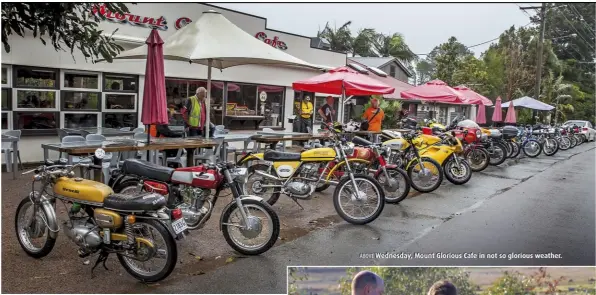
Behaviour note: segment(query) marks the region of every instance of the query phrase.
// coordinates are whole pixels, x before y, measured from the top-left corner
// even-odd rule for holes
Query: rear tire
[[[410,181],[407,175],[407,172],[402,169],[398,168],[387,168],[387,172],[391,178],[395,178],[395,176],[400,175],[398,176],[404,179],[404,187],[402,193],[398,195],[397,194],[393,195],[394,192],[385,192],[385,202],[392,204],[396,204],[402,201],[407,197],[409,193],[411,188]],[[384,177],[383,173],[380,172],[379,176]]]
[[[373,221],[380,215],[383,210],[385,202],[385,196],[384,191],[378,181],[371,176],[367,175],[352,175],[356,181],[363,180],[367,182],[372,183],[375,189],[375,193],[378,199],[378,206],[374,212],[370,214],[370,216],[360,219],[356,219],[351,217],[346,214],[340,204],[340,193],[344,187],[348,185],[352,185],[350,176],[346,174],[340,181],[336,187],[334,191],[333,198],[334,206],[337,212],[343,219],[349,223],[359,225],[363,225],[369,223]]]
[[[260,176],[255,173],[256,170],[265,171],[269,170],[269,166],[261,164],[256,164],[248,167],[248,174],[247,183],[245,183],[244,192],[248,195],[255,195],[263,197],[263,192],[259,191],[255,192],[253,189],[254,182],[252,186],[248,184],[251,183],[251,177],[262,177],[261,183],[266,179],[265,183],[271,182],[275,182],[275,184],[282,184],[273,180],[269,180],[268,178]],[[281,191],[279,190],[282,188],[264,188],[264,190],[268,190],[268,189],[272,190],[271,196],[268,198],[264,197],[269,205],[273,206],[278,200],[280,196]],[[273,168],[271,170],[272,175],[278,177]]]

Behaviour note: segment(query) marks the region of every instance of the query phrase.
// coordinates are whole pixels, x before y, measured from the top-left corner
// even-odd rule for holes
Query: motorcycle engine
[[[309,196],[314,189],[315,174],[317,174],[320,166],[318,163],[308,163],[301,166],[299,174],[299,178],[289,183],[286,188],[293,195],[299,197],[305,197]]]
[[[301,167],[300,174],[299,172],[300,177],[305,178],[311,178],[313,177],[315,173],[317,173],[319,168],[319,164],[317,163],[311,163],[307,164],[303,164]]]
[[[186,186],[179,189],[179,193],[181,197],[182,202],[177,207],[181,209],[184,218],[189,228],[192,228],[198,225],[206,214],[211,211],[212,205],[209,199],[210,193],[211,195],[211,190],[209,189],[198,188],[189,186]]]
[[[296,180],[289,183],[287,186],[288,191],[294,196],[302,197],[306,197],[307,196],[311,193],[311,189],[313,185],[305,181],[300,180]]]
[[[103,241],[98,232],[93,228],[97,227],[93,224],[88,222],[88,218],[83,218],[79,219],[71,219],[70,224],[66,220],[64,223],[65,232],[66,236],[76,243],[80,247],[83,252],[88,253],[92,253],[101,245]]]

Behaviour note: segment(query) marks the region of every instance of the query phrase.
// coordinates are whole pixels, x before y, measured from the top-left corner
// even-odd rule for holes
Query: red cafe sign
[[[279,41],[279,37],[275,36],[271,39],[263,32],[258,32],[255,36],[255,37],[263,42],[281,50],[287,50],[288,47],[286,43],[280,40]],[[181,17],[176,20],[175,24],[175,28],[178,30],[190,23],[193,21],[190,18],[186,17]]]
[[[107,10],[105,3],[99,6],[95,5],[92,10],[90,14],[100,17],[102,17],[109,21],[117,23],[126,23],[135,26],[139,26],[149,28],[156,28],[165,32],[168,28],[166,19],[162,16],[158,18],[147,17],[126,13],[125,14],[115,13]]]

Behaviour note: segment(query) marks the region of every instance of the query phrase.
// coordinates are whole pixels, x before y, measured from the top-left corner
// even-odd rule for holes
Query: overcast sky
[[[399,32],[403,34],[407,43],[414,52],[418,54],[427,53],[440,43],[446,42],[449,37],[454,36],[465,45],[470,46],[496,38],[505,30],[513,25],[517,27],[526,25],[530,22],[528,15],[522,12],[516,4],[508,3],[477,4],[473,3],[457,4],[430,4],[374,3],[368,4],[350,3],[315,4],[311,3],[217,3],[215,5],[267,18],[267,28],[308,36],[315,36],[319,28],[324,28],[326,22],[339,27],[347,21],[352,21],[351,29],[354,35],[359,28],[373,28],[380,32],[387,33]],[[488,48],[490,43],[472,48],[477,57]],[[539,6],[537,2],[530,6]],[[535,11],[528,11],[533,16]],[[519,3],[522,7],[529,5]]]

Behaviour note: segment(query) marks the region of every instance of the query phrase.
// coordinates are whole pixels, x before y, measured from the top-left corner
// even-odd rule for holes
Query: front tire
[[[36,258],[41,258],[47,256],[52,250],[57,239],[50,237],[50,229],[45,224],[44,220],[48,220],[48,216],[42,208],[38,206],[38,210],[35,214],[35,221],[32,227],[26,227],[25,225],[31,216],[31,214],[25,211],[29,208],[34,208],[34,205],[29,196],[26,196],[19,204],[16,211],[15,220],[15,230],[17,237],[17,239],[22,249],[30,256]],[[46,240],[42,242],[40,246],[35,246],[31,240],[33,234],[37,239],[46,234]]]
[[[338,214],[346,221],[351,224],[362,225],[372,222],[380,215],[384,207],[385,201],[385,195],[383,189],[377,180],[375,180],[372,176],[366,175],[353,175],[357,187],[359,192],[363,193],[362,189],[366,189],[365,185],[371,188],[377,201],[376,204],[371,213],[361,217],[352,216],[348,214],[340,202],[343,192],[347,191],[348,198],[353,202],[362,202],[361,197],[365,196],[355,196],[355,194],[351,178],[347,175],[341,179],[334,191],[333,198],[334,206]],[[366,197],[367,200],[370,197]]]
[[[157,235],[164,239],[165,253],[167,255],[165,264],[162,269],[155,273],[151,272],[143,274],[138,268],[138,266],[132,266],[130,262],[137,261],[131,258],[126,257],[121,254],[117,254],[118,260],[128,273],[140,281],[150,283],[160,281],[168,277],[176,266],[178,253],[176,242],[165,226],[156,220],[147,219],[139,220],[133,225],[146,224],[150,228],[155,228]],[[156,235],[151,233],[151,237],[143,237],[154,241]]]
[[[461,185],[466,183],[470,180],[472,175],[472,171],[469,164],[464,160],[460,158],[459,164],[460,164],[458,168],[453,154],[444,164],[444,169],[445,177],[452,183],[456,185]],[[458,174],[452,173],[455,169]]]
[[[543,153],[548,156],[552,156],[556,154],[558,152],[559,148],[559,143],[555,139],[547,138],[544,145],[543,146]],[[546,146],[550,143],[551,147],[550,148]]]
[[[423,164],[422,164],[425,170],[431,170],[426,166],[429,165],[434,169],[432,170],[437,172],[437,180],[431,185],[427,187],[423,187],[411,176],[422,173],[422,171],[415,171],[413,170],[421,167],[417,159],[413,161],[411,165],[407,169],[408,176],[411,182],[411,186],[416,190],[420,192],[427,193],[431,192],[437,189],[441,184],[443,180],[443,171],[441,166],[436,160],[429,158],[421,158]],[[433,177],[431,175],[427,177]]]
[[[250,247],[243,245],[231,235],[231,229],[239,229],[240,234],[245,238],[254,239],[253,235],[258,227],[257,237],[259,236],[263,228],[262,219],[253,215],[248,214],[249,222],[254,222],[255,230],[243,230],[236,226],[226,225],[227,224],[231,224],[230,219],[233,212],[238,212],[238,216],[240,216],[240,221],[244,226],[243,220],[240,214],[236,209],[240,209],[235,201],[222,213],[222,219],[224,224],[222,226],[223,235],[227,243],[236,251],[244,255],[259,255],[269,250],[275,243],[279,237],[280,231],[280,222],[279,217],[272,207],[268,203],[250,199],[243,199],[242,203],[245,208],[254,208],[265,214],[267,219],[271,222],[267,223],[271,228],[271,232],[268,238],[263,243]]]
[[[542,146],[538,141],[533,139],[529,139],[523,144],[522,149],[524,153],[527,157],[534,158],[538,156],[542,151]],[[533,150],[530,150],[531,147],[533,147]]]
[[[464,156],[470,165],[470,169],[474,172],[478,172],[482,171],[487,168],[490,163],[490,154],[484,148],[480,148],[476,147],[465,152]]]
[[[490,165],[497,166],[503,163],[507,158],[508,152],[507,154],[507,149],[504,145],[499,142],[493,142],[491,148],[490,146],[487,150],[489,151],[490,159]]]

